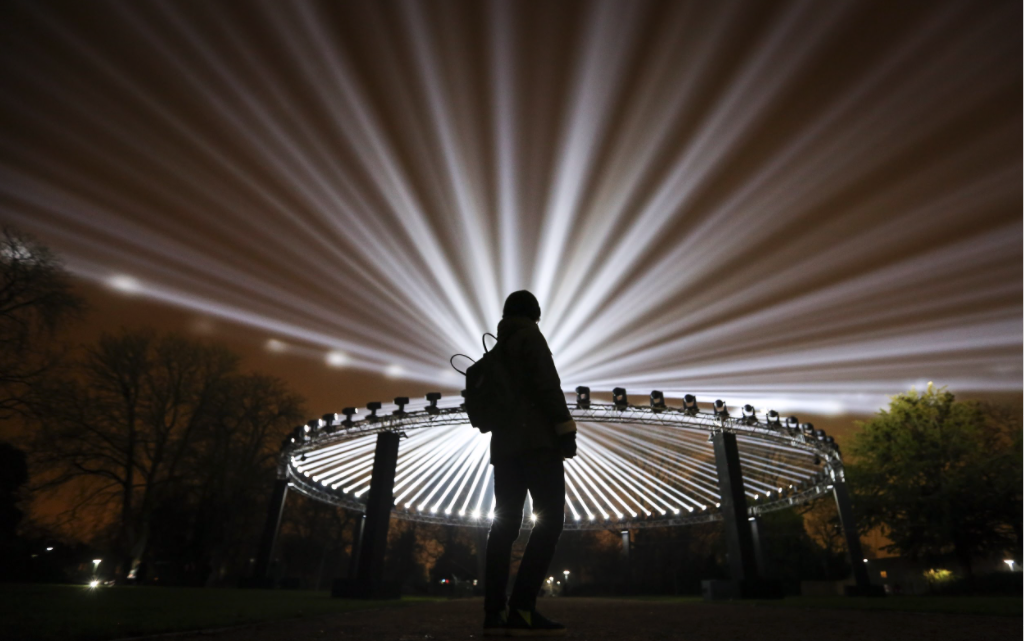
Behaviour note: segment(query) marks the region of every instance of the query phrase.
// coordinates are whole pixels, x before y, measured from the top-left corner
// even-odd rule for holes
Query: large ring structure
[[[565,529],[591,529],[655,527],[703,523],[721,519],[719,490],[711,435],[720,430],[736,434],[750,516],[805,503],[830,492],[834,482],[843,480],[843,466],[838,446],[821,431],[790,418],[785,420],[738,410],[733,415],[665,406],[570,402],[570,410],[579,427],[577,456],[565,462],[566,498]],[[401,442],[394,487],[394,516],[410,520],[474,527],[487,527],[494,513],[493,475],[489,460],[489,436],[470,426],[459,397],[403,405],[373,404],[369,415],[328,415],[299,428],[287,440],[280,460],[279,475],[287,477],[293,488],[315,499],[363,512],[373,466],[376,434],[383,431],[399,431],[406,436]],[[529,526],[533,517],[527,507],[523,525]]]

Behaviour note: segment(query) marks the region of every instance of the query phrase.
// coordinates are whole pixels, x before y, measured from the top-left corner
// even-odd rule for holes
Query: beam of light
[[[542,302],[542,324],[567,390],[581,384],[740,399],[786,411],[870,413],[910,386],[929,379],[963,393],[1020,391],[1021,316],[1018,115],[1013,109],[1019,78],[1013,6],[937,3],[901,9],[845,3],[787,3],[757,7],[644,2],[532,7],[493,1],[472,9],[452,5],[428,11],[414,3],[283,4],[264,0],[246,6],[104,5],[88,25],[69,7],[16,3],[0,28],[0,217],[58,248],[73,274],[130,296],[171,305],[249,329],[244,339],[334,367],[459,390],[463,380],[445,364],[452,353],[480,354],[480,333],[493,330],[505,293],[530,286]],[[865,38],[864,25],[883,22],[893,27]]]

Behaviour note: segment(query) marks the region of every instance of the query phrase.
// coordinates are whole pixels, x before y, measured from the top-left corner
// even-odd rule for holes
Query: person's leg
[[[525,469],[534,512],[537,516],[516,579],[509,602],[510,608],[531,610],[535,608],[537,594],[546,577],[564,522],[565,489],[562,457],[557,452],[541,453]]]
[[[494,465],[495,516],[491,524],[487,542],[484,584],[485,596],[485,612],[491,613],[505,610],[507,599],[507,588],[512,547],[519,534],[527,490],[526,478],[518,461],[511,461]]]

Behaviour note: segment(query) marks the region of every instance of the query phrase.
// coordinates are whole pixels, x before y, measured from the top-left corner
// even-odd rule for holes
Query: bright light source
[[[387,377],[392,378],[398,378],[404,376],[405,370],[401,365],[397,364],[393,364],[385,367],[384,373]]]
[[[339,351],[329,351],[325,357],[325,361],[329,366],[336,367],[343,367],[349,364],[351,360],[349,356],[343,352]]]
[[[88,586],[91,588],[95,588],[99,586],[99,581],[94,579],[89,582]]]
[[[55,548],[51,546],[46,548],[46,551],[51,551]]]
[[[111,277],[107,280],[107,284],[112,288],[123,293],[133,294],[141,291],[141,284],[136,278],[126,275],[116,275]]]

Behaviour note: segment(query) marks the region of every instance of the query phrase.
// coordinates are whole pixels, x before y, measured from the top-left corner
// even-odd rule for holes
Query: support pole
[[[736,439],[735,434],[719,431],[712,436],[721,500],[720,508],[724,518],[729,561],[730,575],[733,581],[756,580],[758,576],[753,540],[751,531]]]
[[[390,516],[393,506],[393,491],[401,433],[386,431],[378,434],[370,486],[358,549],[355,580],[337,580],[331,594],[335,596],[370,599],[399,598],[399,585],[383,580],[384,565]]]
[[[486,551],[489,532],[487,528],[479,527],[474,529],[474,533],[476,545],[476,555],[477,583],[478,589],[473,592],[483,594],[483,588],[486,571]]]
[[[769,576],[766,553],[765,554],[764,526],[761,518],[758,516],[747,519],[749,520],[752,537],[756,567],[760,577],[765,577]]]
[[[363,535],[365,523],[365,514],[360,514],[358,519],[353,525],[353,538],[350,556],[348,574],[348,578],[354,580],[357,574],[360,545]]]
[[[763,598],[783,598],[781,582],[765,580],[760,573],[755,544],[748,513],[737,443],[735,434],[719,430],[712,434],[716,468],[721,498],[720,507],[723,518],[731,580],[727,581],[714,580],[701,582],[705,600]]]
[[[623,589],[625,594],[630,594],[630,574],[631,570],[630,563],[630,530],[621,530],[622,551],[621,549],[621,559],[623,575]]]
[[[837,478],[833,484],[833,493],[836,501],[838,513],[846,541],[855,583],[852,590],[848,588],[846,592],[848,596],[884,596],[884,588],[880,586],[875,586],[871,584],[864,561],[863,552],[847,486],[842,478]]]
[[[269,573],[274,549],[287,496],[288,484],[287,478],[280,478],[275,481],[264,527],[261,536],[252,583],[253,587],[271,587],[272,583]]]

